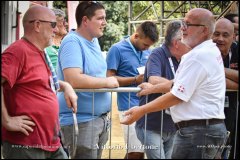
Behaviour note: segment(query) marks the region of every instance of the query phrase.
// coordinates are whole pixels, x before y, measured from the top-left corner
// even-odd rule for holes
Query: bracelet
[[[135,75],[134,80],[132,83],[132,85],[137,85],[137,75],[136,77]]]

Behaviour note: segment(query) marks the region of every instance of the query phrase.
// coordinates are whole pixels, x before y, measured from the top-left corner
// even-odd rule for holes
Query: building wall
[[[28,8],[32,5],[37,4],[46,6],[50,8],[52,8],[53,1],[2,1],[1,4],[1,54],[10,44],[19,39],[23,36],[24,32],[22,23],[22,19]]]
[[[1,1],[1,49],[2,51],[6,49],[7,46],[16,40],[16,32],[17,22],[16,18],[17,6],[17,1]]]

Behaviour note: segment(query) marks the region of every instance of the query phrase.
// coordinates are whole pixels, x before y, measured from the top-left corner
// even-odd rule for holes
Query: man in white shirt
[[[163,88],[159,88],[159,92],[163,92],[166,87],[172,86],[171,91],[151,102],[140,107],[134,107],[126,112],[126,119],[120,123],[126,124],[130,124],[138,119],[147,113],[159,111],[170,107],[172,118],[178,130],[175,136],[172,158],[188,159],[205,158],[214,158],[221,146],[224,142],[227,132],[224,122],[224,103],[226,87],[224,69],[223,63],[220,52],[216,44],[212,42],[211,37],[214,31],[214,27],[215,21],[212,13],[206,9],[200,8],[196,8],[189,11],[184,19],[182,28],[183,34],[183,42],[193,49],[181,58],[181,62],[176,73],[174,81],[175,82],[167,81]]]

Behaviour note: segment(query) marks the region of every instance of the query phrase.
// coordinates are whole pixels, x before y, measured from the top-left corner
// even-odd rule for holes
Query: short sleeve
[[[72,39],[62,43],[59,52],[59,58],[62,68],[62,69],[69,68],[81,68],[83,71],[83,64],[82,53],[83,55],[81,48],[76,40],[74,40]]]
[[[162,77],[163,76],[162,73],[162,69],[163,65],[160,59],[161,59],[160,55],[159,53],[155,51],[155,53],[153,50],[153,52],[149,57],[147,64],[147,77],[149,78],[151,76],[158,76]]]
[[[107,60],[107,68],[108,70],[112,69],[114,70],[118,70],[118,68],[120,61],[120,54],[118,48],[114,46],[112,46],[109,51],[107,55],[106,62]]]
[[[22,66],[19,60],[19,58],[18,58],[13,54],[9,52],[6,52],[2,53],[2,73],[1,71],[2,75],[1,76],[5,78],[8,82],[11,88],[13,87],[21,73],[23,67]]]

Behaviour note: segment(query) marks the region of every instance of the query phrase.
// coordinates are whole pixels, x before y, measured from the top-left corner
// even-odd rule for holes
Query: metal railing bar
[[[77,92],[138,92],[142,89],[139,87],[120,87],[116,88],[108,88],[92,89],[73,89]]]

